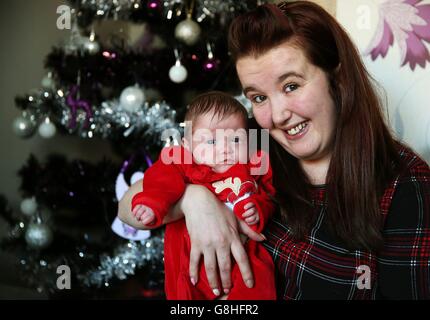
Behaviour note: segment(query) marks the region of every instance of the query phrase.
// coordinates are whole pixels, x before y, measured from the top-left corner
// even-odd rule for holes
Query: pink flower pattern
[[[417,64],[424,69],[427,61],[430,62],[430,54],[424,42],[430,43],[430,4],[420,4],[423,0],[386,0],[379,5],[379,17],[380,17],[376,31],[370,44],[365,52],[365,55],[371,55],[372,61],[376,60],[379,55],[384,58],[395,40],[399,47],[401,56],[401,66],[408,64],[413,71]]]

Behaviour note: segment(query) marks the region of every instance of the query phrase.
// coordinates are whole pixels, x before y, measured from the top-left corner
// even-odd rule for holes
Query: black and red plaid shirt
[[[399,153],[407,168],[386,190],[381,202],[381,212],[385,217],[383,233],[384,239],[384,249],[377,255],[358,250],[352,251],[346,249],[342,242],[328,231],[325,216],[327,207],[324,200],[325,187],[315,187],[314,194],[316,221],[305,241],[296,241],[292,238],[289,228],[275,217],[266,230],[267,241],[263,244],[273,256],[276,270],[276,281],[278,289],[278,299],[430,299],[430,170],[428,165],[416,155],[406,148],[402,148]],[[361,266],[368,266],[370,271],[369,286],[357,285],[363,281]]]

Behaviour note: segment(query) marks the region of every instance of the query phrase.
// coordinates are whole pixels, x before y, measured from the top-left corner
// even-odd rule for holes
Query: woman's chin
[[[316,159],[316,150],[305,148],[301,149],[297,148],[293,149],[285,150],[299,160],[306,161],[311,161]]]

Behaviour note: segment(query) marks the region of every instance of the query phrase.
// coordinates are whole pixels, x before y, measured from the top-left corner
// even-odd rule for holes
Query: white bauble
[[[24,198],[20,205],[20,208],[23,214],[27,216],[31,216],[36,213],[37,209],[37,203],[34,197],[29,198]]]
[[[172,81],[176,83],[180,83],[184,81],[187,77],[187,71],[185,67],[179,63],[177,63],[169,69],[169,77],[171,80]]]
[[[175,29],[175,37],[179,40],[190,46],[195,44],[199,39],[201,33],[201,29],[198,23],[194,21],[190,18],[187,18],[187,19],[179,23],[178,24]]]
[[[142,90],[142,89],[137,86],[131,86],[126,88],[122,91],[122,92],[120,96],[120,104],[122,108],[129,112],[135,112],[139,110],[139,109],[145,101],[145,96]]]
[[[52,89],[54,86],[54,81],[52,77],[52,74],[50,73],[43,78],[41,82],[42,87],[46,89]]]
[[[39,126],[38,131],[41,137],[48,139],[53,137],[56,133],[56,128],[54,124],[48,119],[50,118],[46,118],[44,122],[42,122]]]

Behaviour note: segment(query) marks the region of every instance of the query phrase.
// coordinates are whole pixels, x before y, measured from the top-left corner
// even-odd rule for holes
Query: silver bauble
[[[20,137],[25,138],[30,137],[34,132],[36,128],[36,126],[34,122],[27,118],[22,116],[19,116],[14,120],[13,125],[13,129],[14,133]]]
[[[99,43],[95,41],[90,39],[91,38],[87,38],[83,41],[82,46],[83,50],[88,53],[92,55],[93,55],[99,52],[100,51],[100,47]]]
[[[175,37],[179,40],[190,46],[195,44],[199,39],[201,33],[201,29],[198,23],[194,21],[190,18],[187,18],[187,19],[179,23],[178,24],[175,29]]]
[[[28,227],[25,234],[25,239],[28,246],[34,249],[42,249],[48,247],[51,243],[53,239],[53,235],[51,229],[47,225],[42,223],[37,222],[35,223],[31,223]]]
[[[242,93],[241,95],[233,97],[238,101],[245,107],[248,112],[248,117],[251,118],[253,117],[252,109],[252,105],[250,100]]]
[[[125,88],[122,92],[120,96],[120,104],[122,108],[129,112],[134,112],[138,111],[145,101],[145,96],[142,90],[142,89],[137,86],[132,86]]]

